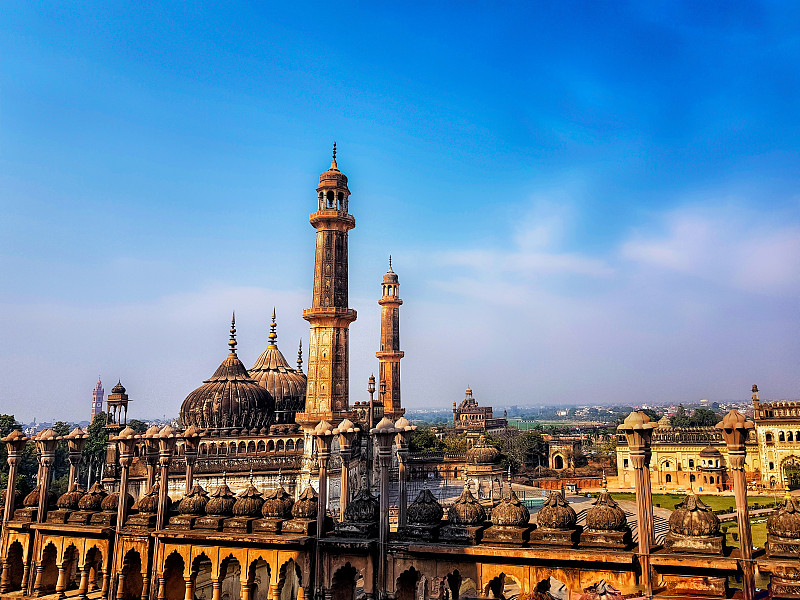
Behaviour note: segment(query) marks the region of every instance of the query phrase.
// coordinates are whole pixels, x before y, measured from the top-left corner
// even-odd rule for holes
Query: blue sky
[[[800,22],[796,3],[389,3],[123,5],[8,2],[0,26],[0,167],[0,409],[21,417],[84,418],[98,372],[109,387],[120,377],[131,392],[133,416],[176,415],[182,399],[224,359],[230,311],[238,311],[240,355],[249,366],[264,347],[271,306],[278,306],[280,346],[288,358],[309,332],[299,312],[310,304],[314,234],[308,223],[319,173],[329,165],[331,143],[338,141],[340,168],[349,176],[357,227],[351,234],[351,304],[360,314],[352,328],[351,401],[363,399],[378,337],[378,287],[390,252],[401,279],[404,404],[410,407],[449,406],[471,384],[479,401],[496,405],[721,400],[744,398],[755,381],[767,397],[799,397],[800,194],[799,189]]]

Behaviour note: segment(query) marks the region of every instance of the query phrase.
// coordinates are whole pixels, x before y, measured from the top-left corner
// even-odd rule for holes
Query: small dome
[[[251,483],[244,491],[239,494],[233,506],[233,515],[239,517],[254,517],[260,514],[264,500],[262,494]]]
[[[220,365],[211,378],[207,380],[198,388],[189,394],[183,402],[180,411],[180,420],[185,427],[194,426],[200,429],[206,429],[219,433],[219,430],[266,430],[272,421],[274,412],[274,400],[270,393],[254,381],[236,354],[235,325],[231,324],[230,354]]]
[[[718,458],[723,457],[719,450],[709,445],[702,449],[699,454],[700,457],[709,458],[707,457]]]
[[[547,499],[537,514],[537,523],[540,528],[568,530],[575,528],[577,521],[577,516],[574,510],[562,496],[560,492],[552,491]]]
[[[318,498],[314,489],[310,485],[301,494],[297,502],[295,502],[292,508],[292,517],[299,519],[315,519],[317,515],[318,503]]]
[[[344,521],[352,523],[377,523],[379,519],[379,502],[371,493],[369,489],[365,485],[358,493],[350,503],[348,503],[344,513]]]
[[[206,506],[208,502],[208,494],[199,484],[195,484],[192,488],[189,494],[184,495],[178,505],[178,513],[182,515],[193,515],[198,516],[204,514]]]
[[[116,513],[118,509],[119,499],[119,492],[112,492],[103,499],[101,503],[101,510],[105,512],[111,512]],[[129,493],[127,496],[127,509],[130,509],[134,503],[134,499]]]
[[[768,516],[767,525],[768,532],[772,535],[785,538],[796,539],[800,539],[800,498],[789,496],[787,495],[779,507]]]
[[[493,464],[500,458],[500,451],[495,447],[488,443],[484,435],[481,435],[478,441],[466,454],[466,462],[469,464]]]
[[[529,524],[530,512],[522,503],[512,489],[508,498],[503,498],[497,506],[492,510],[491,520],[494,525],[507,526],[515,526],[520,527]]]
[[[159,484],[155,483],[147,493],[143,496],[133,505],[133,509],[137,510],[139,513],[154,514],[157,512],[159,491]],[[168,496],[167,505],[169,509],[170,501]]]
[[[664,415],[658,422],[658,428],[662,428],[667,429],[672,427],[670,418],[666,415]]]
[[[96,482],[90,489],[81,499],[79,502],[79,509],[91,511],[100,511],[102,508],[102,501],[106,498],[107,493],[101,483]]]
[[[233,512],[233,508],[236,501],[236,497],[227,485],[223,483],[211,494],[205,508],[206,514],[212,516],[231,516]]]
[[[625,513],[622,509],[605,489],[593,504],[593,507],[587,510],[586,515],[586,525],[588,529],[596,531],[624,531],[627,527],[627,521]]]
[[[126,389],[121,383],[121,381],[117,381],[119,382],[112,388],[112,394],[124,394],[126,393]]]
[[[58,498],[57,503],[57,507],[60,509],[73,510],[77,509],[81,498],[85,495],[85,491],[81,486],[77,485],[74,489],[65,493]]]
[[[719,518],[694,494],[690,494],[685,499],[671,515],[669,521],[670,532],[685,536],[713,536],[719,534],[720,528]]]
[[[448,523],[452,525],[476,525],[486,521],[486,510],[474,497],[466,486],[460,496],[452,506],[448,509]]]
[[[262,515],[266,517],[287,519],[291,517],[292,508],[294,504],[294,500],[281,485],[279,487],[271,491],[266,495],[265,500],[262,506]]]
[[[26,507],[38,507],[39,503],[40,495],[40,487],[36,486],[24,499],[23,504]]]
[[[442,507],[431,492],[427,488],[423,488],[417,497],[407,509],[407,520],[409,524],[416,525],[432,525],[439,524],[443,519],[444,511]]]
[[[19,488],[15,488],[14,495],[14,507],[18,506],[22,501],[22,494]],[[0,492],[0,508],[3,508],[5,505],[5,499],[7,492],[7,488],[3,488]]]

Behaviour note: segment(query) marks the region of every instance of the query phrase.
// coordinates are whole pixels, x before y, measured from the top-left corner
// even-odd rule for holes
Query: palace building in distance
[[[76,476],[87,434],[79,428],[60,439],[48,428],[33,437],[40,466],[36,488],[24,498],[16,490],[16,470],[30,440],[18,430],[4,438],[10,471],[4,495],[0,544],[0,599],[34,597],[118,600],[456,600],[478,598],[541,600],[620,600],[624,598],[705,599],[742,597],[800,598],[800,500],[789,495],[768,515],[766,551],[753,552],[746,487],[756,464],[765,478],[777,478],[790,459],[797,438],[798,406],[756,402],[756,436],[764,435],[765,451],[753,441],[754,423],[732,410],[713,431],[696,434],[699,464],[668,448],[684,441],[640,412],[632,412],[617,429],[625,446],[621,471],[636,491],[636,513],[625,512],[606,489],[579,515],[560,490],[552,490],[533,519],[528,506],[506,485],[487,496],[475,497],[467,484],[456,500],[445,503],[424,486],[410,498],[406,465],[412,426],[402,414],[399,278],[390,265],[380,282],[381,331],[376,333],[379,380],[369,381],[370,402],[351,403],[349,389],[349,325],[358,317],[348,299],[348,235],[355,227],[347,177],[338,168],[335,144],[332,165],[320,176],[309,221],[317,233],[311,304],[301,312],[311,328],[306,373],[300,355],[293,368],[278,348],[275,312],[264,351],[249,370],[238,355],[234,319],[219,367],[180,403],[180,427],[163,426],[139,435],[126,425],[130,398],[120,382],[106,398],[110,438],[104,477],[86,490]],[[731,547],[717,517],[694,493],[695,487],[724,485],[735,492],[739,547]],[[685,499],[670,517],[665,537],[655,531],[652,491],[656,483],[690,486]],[[502,479],[497,450],[480,438],[465,455],[466,471],[476,477]],[[488,430],[506,424],[476,404],[469,390],[453,425]],[[58,441],[67,442],[71,466],[68,491],[56,499],[49,488]],[[767,591],[756,590],[756,572],[768,581]]]

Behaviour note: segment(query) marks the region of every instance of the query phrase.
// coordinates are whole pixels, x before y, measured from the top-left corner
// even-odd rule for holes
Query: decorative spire
[[[236,337],[235,316],[235,312],[233,312],[230,333],[230,339],[228,343],[230,350],[230,354],[234,356],[236,355]]]
[[[335,141],[334,140],[333,147],[332,159],[331,168],[334,169],[338,169],[338,166],[336,160],[337,149],[337,145]]]
[[[297,370],[300,374],[301,373],[303,372],[302,367],[303,362],[302,343],[302,337],[299,342],[299,346],[297,360]]]
[[[275,307],[273,307],[272,316],[272,321],[270,327],[270,332],[268,336],[269,340],[269,347],[277,347],[276,318],[276,312]]]
[[[392,265],[392,257],[390,253],[389,258],[389,267],[388,271],[390,272],[393,272]]]

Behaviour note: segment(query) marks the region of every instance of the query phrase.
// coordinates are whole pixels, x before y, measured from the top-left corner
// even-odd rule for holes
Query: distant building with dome
[[[503,431],[507,428],[508,423],[505,412],[503,418],[494,418],[492,406],[480,406],[474,397],[472,389],[468,387],[465,393],[465,397],[460,404],[453,403],[453,427],[456,433],[495,433]]]

